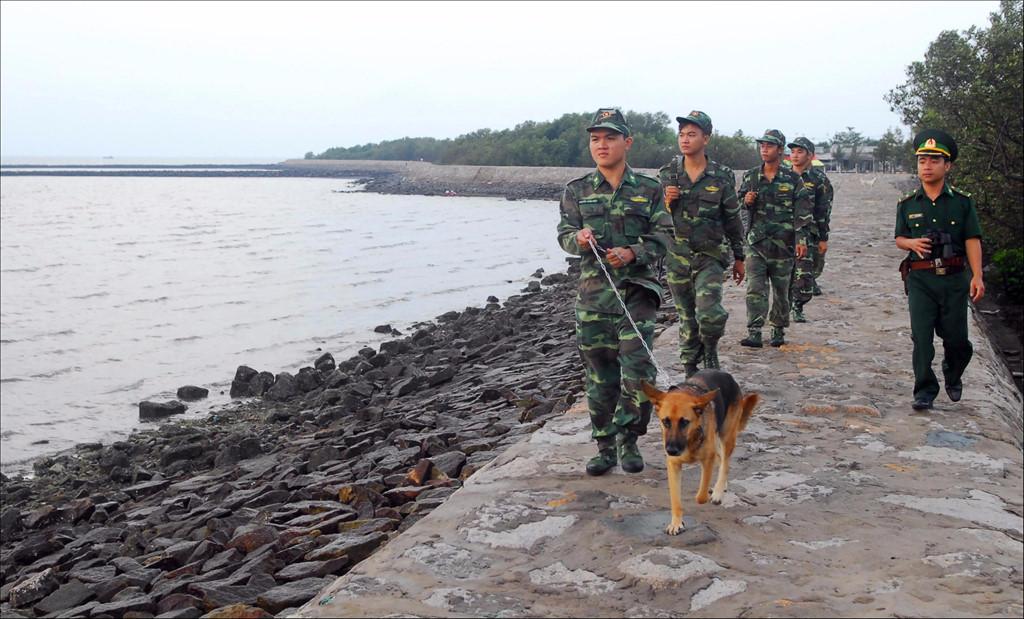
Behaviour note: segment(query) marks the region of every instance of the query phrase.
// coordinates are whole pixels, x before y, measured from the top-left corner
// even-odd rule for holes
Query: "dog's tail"
[[[756,393],[749,393],[742,398],[741,405],[741,413],[738,420],[738,426],[736,434],[738,434],[744,430],[747,423],[752,415],[754,409],[760,401],[760,396]]]

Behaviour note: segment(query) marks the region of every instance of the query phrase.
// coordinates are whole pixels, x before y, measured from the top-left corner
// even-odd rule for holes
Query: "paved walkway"
[[[931,413],[912,412],[909,321],[896,267],[900,255],[891,242],[894,206],[898,193],[888,176],[876,181],[853,175],[838,177],[833,248],[821,287],[827,292],[807,306],[808,324],[793,326],[782,349],[748,350],[738,346],[745,320],[742,289],[727,285],[727,306],[731,315],[720,361],[745,388],[765,398],[741,439],[733,460],[730,489],[722,506],[695,504],[697,467],[683,469],[687,532],[672,538],[662,531],[669,518],[666,473],[656,424],[640,443],[648,468],[638,476],[615,471],[600,479],[585,476],[583,464],[594,452],[585,411],[579,407],[548,425],[474,475],[447,502],[332,585],[299,611],[303,617],[362,616],[1022,616],[1022,457],[1019,449],[1021,398],[975,322],[971,331],[977,354],[966,374],[964,399],[955,405],[941,396]],[[657,340],[656,353],[676,381],[681,380],[673,328]]]

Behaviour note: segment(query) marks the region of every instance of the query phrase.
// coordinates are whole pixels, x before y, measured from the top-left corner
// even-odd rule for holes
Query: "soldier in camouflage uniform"
[[[623,113],[616,109],[601,109],[589,127],[591,152],[598,169],[567,184],[560,205],[561,218],[557,228],[559,245],[568,253],[581,256],[581,272],[575,309],[577,342],[585,370],[585,385],[592,426],[599,453],[587,463],[588,475],[601,475],[621,461],[622,470],[632,473],[643,471],[644,464],[636,445],[637,437],[646,433],[653,407],[640,388],[641,379],[654,384],[657,370],[628,320],[598,260],[603,261],[647,345],[652,347],[655,319],[662,292],[653,267],[665,254],[671,222],[662,202],[659,181],[633,171],[626,163],[625,156],[633,142]],[[589,242],[596,244],[601,258],[596,257]]]
[[[802,309],[812,298],[816,284],[815,274],[818,264],[823,264],[823,257],[827,249],[829,230],[829,218],[833,193],[832,185],[823,170],[812,165],[815,144],[805,137],[799,137],[787,145],[791,150],[792,170],[801,176],[805,186],[812,195],[812,223],[807,228],[808,245],[806,256],[796,259],[791,284],[792,318],[793,322],[807,322]]]
[[[763,346],[761,331],[766,319],[772,328],[770,345],[779,346],[784,345],[784,330],[789,324],[789,289],[795,256],[801,259],[807,252],[807,229],[812,221],[810,194],[799,175],[781,164],[786,141],[782,132],[772,129],[766,131],[763,137],[757,140],[763,164],[745,172],[738,192],[749,214],[746,269],[748,285],[746,299],[748,336],[740,341],[741,345],[759,348]],[[769,315],[769,286],[774,296]]]
[[[674,231],[674,239],[667,256],[668,282],[679,317],[680,357],[688,378],[698,371],[698,363],[703,359],[705,368],[720,368],[717,353],[718,342],[723,333],[728,315],[721,302],[724,270],[730,263],[723,240],[727,239],[733,258],[733,277],[738,285],[744,276],[743,229],[735,188],[735,175],[731,169],[707,158],[705,148],[712,134],[712,123],[709,116],[699,111],[693,111],[685,117],[676,117],[679,124],[679,146],[683,156],[676,157],[659,171],[666,205],[671,214]]]

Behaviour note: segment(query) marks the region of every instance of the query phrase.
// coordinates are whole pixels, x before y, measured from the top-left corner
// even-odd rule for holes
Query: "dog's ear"
[[[658,404],[664,396],[664,392],[660,391],[655,387],[645,381],[641,381],[641,389],[652,403]]]
[[[718,393],[717,388],[705,394],[697,399],[694,407],[701,408],[701,409],[714,400]]]

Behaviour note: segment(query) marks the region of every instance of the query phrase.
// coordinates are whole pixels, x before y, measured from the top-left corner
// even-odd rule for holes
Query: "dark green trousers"
[[[957,274],[942,276],[923,270],[910,272],[907,281],[909,306],[913,344],[913,366],[915,377],[914,398],[923,397],[931,401],[939,394],[939,384],[932,367],[935,351],[933,340],[936,334],[943,341],[944,355],[942,365],[944,380],[947,385],[958,384],[973,354],[973,348],[969,340],[967,323],[970,275],[966,270]]]

